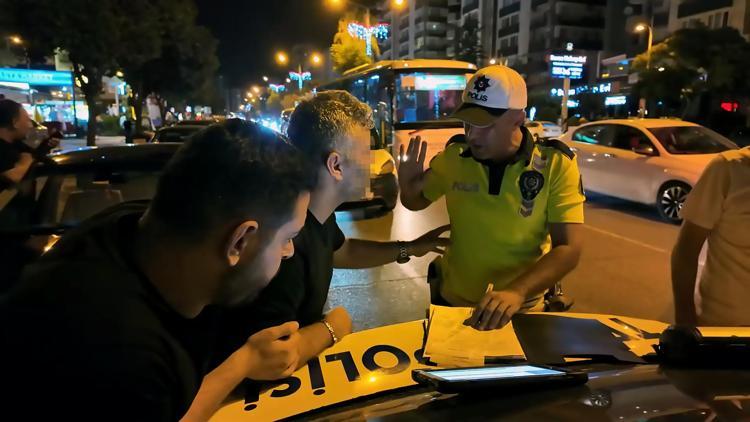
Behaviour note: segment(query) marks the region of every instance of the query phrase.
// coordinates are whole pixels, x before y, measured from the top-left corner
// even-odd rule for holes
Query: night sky
[[[281,69],[274,61],[275,50],[282,49],[288,53],[295,44],[307,44],[326,56],[337,27],[337,22],[343,11],[332,10],[326,6],[326,0],[196,0],[199,10],[198,23],[209,28],[219,41],[218,53],[221,64],[220,73],[224,76],[227,87],[244,87],[260,82],[263,75],[269,76],[272,82],[279,83],[289,69]]]

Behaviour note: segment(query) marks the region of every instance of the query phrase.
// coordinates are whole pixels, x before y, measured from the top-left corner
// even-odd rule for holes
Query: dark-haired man
[[[0,192],[20,182],[26,174],[35,160],[44,156],[59,145],[59,137],[51,137],[44,140],[35,150],[23,142],[33,129],[33,124],[26,110],[17,102],[7,99],[0,99]]]
[[[206,374],[207,359],[213,344],[212,314],[203,311],[209,304],[218,309],[253,300],[278,270],[281,260],[293,255],[292,240],[303,226],[309,199],[310,180],[304,161],[293,147],[259,126],[232,121],[206,129],[193,137],[176,153],[160,178],[152,203],[126,203],[100,213],[63,237],[53,249],[25,272],[24,277],[0,306],[0,349],[4,413],[22,411],[27,419],[40,419],[52,413],[58,419],[99,420],[207,420],[230,391],[245,377],[262,380],[284,378],[297,367],[297,323],[291,322],[264,330],[245,340],[218,368]]]

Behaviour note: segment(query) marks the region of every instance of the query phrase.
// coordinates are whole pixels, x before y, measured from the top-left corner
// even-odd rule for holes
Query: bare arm
[[[206,421],[215,413],[232,390],[245,378],[250,378],[256,380],[270,380],[281,379],[289,376],[296,370],[298,362],[299,335],[297,322],[289,322],[282,325],[261,331],[250,337],[248,341],[219,366],[204,377],[197,394],[182,421]]]
[[[425,175],[428,173],[424,169],[424,164],[426,156],[427,146],[427,142],[422,142],[420,136],[410,140],[408,147],[405,152],[403,144],[400,147],[398,173],[399,178],[400,198],[403,206],[412,211],[418,211],[426,208],[433,202],[424,197],[423,191]]]
[[[357,239],[347,239],[340,249],[334,253],[334,268],[350,268],[355,269],[376,267],[396,261],[400,251],[399,242],[385,242]],[[449,245],[449,239],[439,237],[451,227],[446,225],[435,229],[410,242],[404,242],[408,255],[420,257],[432,252],[440,254],[444,252],[443,248]]]
[[[2,176],[13,184],[17,184],[21,182],[29,170],[34,161],[32,154],[24,152],[20,154],[20,158],[15,167],[2,173]]]
[[[519,311],[524,302],[527,298],[540,293],[553,286],[577,266],[582,248],[582,224],[552,223],[550,227],[550,234],[552,242],[552,249],[505,289],[487,293],[474,310],[472,316],[466,323],[480,330],[500,328],[509,322],[512,316]]]
[[[699,226],[685,220],[679,234],[678,239],[671,256],[671,269],[672,283],[675,311],[676,324],[696,326],[697,318],[694,297],[698,263],[700,252],[710,230]]]
[[[309,360],[315,357],[334,344],[332,337],[326,326],[321,321],[307,326],[300,329],[299,353],[300,359],[298,364],[298,368],[306,365]],[[352,325],[350,317],[347,312],[343,307],[339,307],[332,310],[326,315],[325,319],[332,327],[339,341],[352,332]]]

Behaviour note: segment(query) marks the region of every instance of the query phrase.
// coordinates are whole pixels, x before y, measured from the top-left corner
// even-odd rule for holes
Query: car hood
[[[655,365],[635,366],[602,365],[582,368],[589,373],[590,381],[584,386],[543,391],[499,397],[490,393],[457,395],[444,394],[424,389],[392,395],[318,414],[306,420],[486,420],[552,420],[563,421],[600,420],[623,421],[660,420],[678,416],[687,420],[721,420],[745,420],[750,417],[750,371],[667,369]]]

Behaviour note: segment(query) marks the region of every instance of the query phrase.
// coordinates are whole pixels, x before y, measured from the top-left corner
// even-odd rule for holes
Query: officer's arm
[[[704,243],[709,234],[710,230],[685,220],[672,253],[671,262],[672,285],[675,308],[675,319],[677,324],[688,325],[697,325],[697,320],[696,308],[694,298],[697,271],[700,253]]]
[[[552,287],[576,267],[579,261],[582,249],[582,235],[583,225],[574,223],[551,223],[549,228],[552,244],[552,250],[544,256],[512,283],[511,288],[528,298],[541,293]]]

